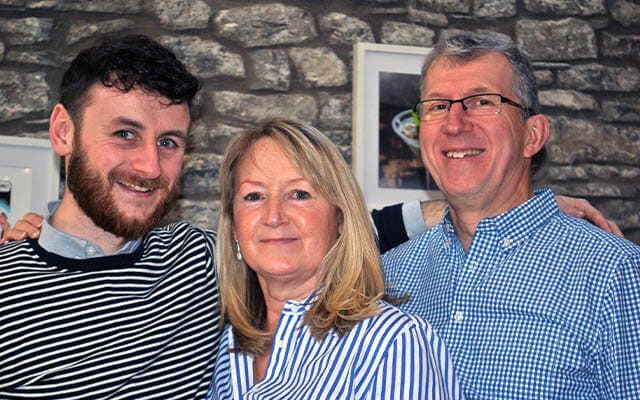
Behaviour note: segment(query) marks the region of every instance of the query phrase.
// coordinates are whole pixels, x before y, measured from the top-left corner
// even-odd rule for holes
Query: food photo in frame
[[[356,43],[354,48],[353,93],[354,102],[352,147],[353,151],[352,163],[354,174],[362,189],[369,208],[377,208],[394,203],[416,200],[434,199],[442,197],[435,183],[424,168],[420,155],[417,127],[411,113],[413,105],[420,99],[419,83],[421,66],[426,55],[430,52],[431,48],[367,43]]]

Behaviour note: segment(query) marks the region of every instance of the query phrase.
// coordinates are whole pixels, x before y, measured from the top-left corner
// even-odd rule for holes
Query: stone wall
[[[640,34],[640,4],[625,0],[377,0],[292,0],[288,1],[200,0],[0,0],[0,134],[46,137],[48,111],[55,102],[62,71],[77,51],[90,44],[98,33],[131,32],[148,34],[171,47],[203,81],[184,177],[185,185],[176,215],[202,226],[213,227],[218,213],[217,169],[221,151],[229,137],[267,115],[283,115],[311,122],[329,134],[349,159],[351,139],[352,44],[359,41],[428,46],[460,30],[494,30],[508,35],[532,56],[541,88],[540,99],[554,126],[546,166],[536,178],[538,185],[550,186],[558,192],[586,197],[623,227],[628,237],[640,244]]]

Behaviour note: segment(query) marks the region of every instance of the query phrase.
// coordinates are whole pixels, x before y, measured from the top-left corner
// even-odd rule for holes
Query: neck
[[[533,188],[529,185],[515,190],[506,196],[502,196],[503,201],[490,201],[485,204],[480,200],[472,198],[448,198],[452,223],[454,226],[456,234],[461,242],[466,253],[469,249],[478,225],[483,219],[492,218],[518,206],[533,197]]]
[[[59,207],[53,215],[50,222],[53,227],[67,234],[72,235],[96,244],[101,248],[105,255],[111,255],[124,245],[126,239],[114,235],[95,225],[93,221],[80,209],[69,190],[67,188]]]

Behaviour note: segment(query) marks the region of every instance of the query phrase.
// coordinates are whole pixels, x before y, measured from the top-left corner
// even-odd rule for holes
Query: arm
[[[640,369],[640,330],[638,326],[640,319],[640,249],[617,268],[612,274],[598,320],[599,346],[598,376],[602,390],[602,399],[636,399],[640,390],[640,377],[637,373]]]
[[[5,214],[0,215],[0,225],[2,225],[2,236],[0,239],[0,243],[12,240],[21,240],[27,238],[35,238],[39,237],[42,225],[43,216],[33,213],[28,213],[23,216],[23,219],[19,220],[11,229]]]
[[[453,368],[453,364],[443,343],[430,326],[419,317],[415,317],[417,324],[403,329],[390,345],[376,372],[370,387],[370,392],[367,398],[386,399],[423,399],[432,398],[430,394],[440,394],[434,398],[451,399],[464,399],[463,395]]]
[[[408,215],[404,206],[412,203],[397,204],[385,207],[380,210],[373,210],[372,216],[378,236],[380,251],[383,253],[417,235],[429,228],[436,225],[442,221],[448,203],[443,200],[420,201],[420,204],[424,224],[412,223],[411,227],[407,226],[406,221],[418,222],[414,214]],[[556,200],[561,211],[578,218],[585,219],[602,229],[621,237],[622,233],[616,223],[605,218],[603,214],[584,199],[557,195]]]

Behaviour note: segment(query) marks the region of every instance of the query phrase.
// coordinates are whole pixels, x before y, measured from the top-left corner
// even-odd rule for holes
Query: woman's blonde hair
[[[271,138],[281,147],[293,165],[318,192],[336,207],[341,228],[341,233],[318,267],[323,271],[317,299],[305,316],[303,323],[308,325],[313,336],[319,340],[332,329],[339,335],[344,335],[359,321],[378,314],[378,300],[383,297],[384,289],[380,259],[371,222],[361,193],[346,163],[333,143],[318,130],[304,123],[282,119],[273,119],[259,129],[246,131],[234,137],[229,143],[222,161],[220,184],[222,208],[218,229],[216,252],[218,280],[220,290],[222,321],[228,321],[233,325],[237,343],[236,350],[257,355],[263,354],[271,344],[271,333],[265,330],[266,312],[264,298],[255,273],[242,261],[236,259],[233,238],[233,202],[236,189],[235,182],[238,164],[250,151],[254,143],[265,137]]]

